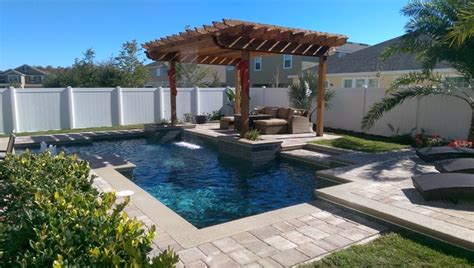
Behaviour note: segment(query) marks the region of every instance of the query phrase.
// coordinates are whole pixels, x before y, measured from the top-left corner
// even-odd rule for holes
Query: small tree
[[[120,73],[119,79],[117,84],[123,87],[143,87],[150,77],[149,72],[144,65],[144,61],[138,58],[138,54],[141,50],[138,45],[135,39],[130,42],[126,42],[122,45],[122,49],[119,54],[115,59],[116,63],[115,64]]]
[[[183,87],[188,87],[201,86],[205,85],[205,81],[209,76],[211,74],[210,69],[193,63],[182,63],[176,64],[177,82],[178,86]]]
[[[299,77],[299,82],[294,84],[290,86],[289,97],[291,105],[296,108],[300,109],[304,109],[310,111],[310,119],[316,108],[315,106],[314,109],[311,109],[317,97],[317,85],[318,80],[314,72],[307,71],[300,74]],[[329,101],[334,97],[335,93],[334,91],[327,89],[324,96],[325,106],[329,108]]]

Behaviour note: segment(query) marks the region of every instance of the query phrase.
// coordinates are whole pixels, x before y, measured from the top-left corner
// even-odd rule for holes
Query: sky
[[[7,0],[0,0],[0,71],[26,64],[35,65],[70,66],[76,58],[81,58],[85,49],[92,48],[96,53],[96,60],[102,61],[117,55],[122,43],[135,39],[141,44],[148,41],[183,31],[186,26],[196,27],[226,18],[230,18],[347,35],[350,41],[372,45],[403,34],[407,18],[400,14],[401,8],[406,4],[407,0],[263,0],[205,0],[199,1],[181,0]]]

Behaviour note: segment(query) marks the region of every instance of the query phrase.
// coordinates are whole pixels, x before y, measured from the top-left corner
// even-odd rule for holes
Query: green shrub
[[[123,210],[129,200],[116,204],[115,193],[99,193],[92,185],[92,179],[89,175],[90,169],[87,162],[78,160],[75,156],[67,156],[62,153],[53,157],[49,152],[34,154],[28,151],[20,155],[10,155],[0,165],[0,246],[0,266],[34,266],[38,267],[49,266],[142,266],[169,267],[178,261],[174,252],[166,251],[152,260],[146,255],[152,250],[151,245],[155,232],[154,226],[148,229],[135,219],[130,219]]]
[[[245,138],[249,140],[255,141],[259,139],[260,133],[258,130],[254,129],[251,130],[250,130],[245,134]]]

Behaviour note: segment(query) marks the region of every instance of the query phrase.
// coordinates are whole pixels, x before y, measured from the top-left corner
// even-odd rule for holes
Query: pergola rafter
[[[148,42],[142,45],[148,58],[157,61],[166,61],[171,62],[170,79],[175,79],[174,62],[220,65],[238,65],[236,73],[236,81],[240,83],[236,88],[236,93],[238,97],[236,101],[236,114],[240,110],[240,99],[242,103],[242,137],[248,128],[248,93],[249,81],[244,80],[249,76],[248,64],[251,57],[278,54],[286,54],[319,57],[321,66],[319,74],[320,78],[325,77],[326,58],[336,47],[346,43],[347,37],[343,35],[300,29],[229,19],[223,19],[222,23],[215,21],[210,25],[192,29],[187,29],[183,32]],[[318,130],[317,134],[322,136],[322,113],[317,119]],[[318,97],[318,114],[324,112],[324,105]],[[318,94],[324,94],[324,81],[318,84]],[[172,120],[173,124],[177,122],[176,113],[174,110]],[[175,81],[170,81],[170,85],[176,85]],[[176,92],[176,88],[172,88],[172,92]],[[171,106],[176,108],[176,102]],[[176,101],[175,96],[172,101]]]

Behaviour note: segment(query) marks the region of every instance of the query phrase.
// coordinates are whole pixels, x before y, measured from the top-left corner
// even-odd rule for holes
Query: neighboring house
[[[256,87],[266,86],[269,87],[287,87],[292,84],[301,72],[302,71],[313,67],[317,65],[318,57],[298,56],[286,55],[282,54],[263,57],[256,57],[251,60],[250,65],[250,76],[251,86]],[[336,53],[329,58],[341,58],[358,50],[365,49],[369,45],[349,42],[344,45],[336,48]],[[228,86],[235,86],[235,70],[234,66],[227,66],[226,79]]]
[[[9,69],[5,71],[0,73],[0,86],[4,87],[7,86],[14,86],[22,88],[42,87],[42,82],[48,74],[48,73],[26,64],[25,64],[13,69]]]
[[[163,62],[153,62],[146,65],[147,69],[150,71],[150,81],[144,85],[146,87],[159,87],[157,86],[167,87],[169,86],[168,77],[168,65]],[[214,77],[212,76],[216,73],[217,77],[223,87],[225,84],[225,66],[215,65],[198,65],[210,69],[210,76],[202,82],[212,82]]]
[[[380,55],[385,49],[398,41],[400,37],[399,37],[374,45],[341,58],[332,58],[328,59],[328,66],[327,77],[330,87],[337,88],[360,88],[364,87],[373,88],[387,88],[394,80],[402,75],[410,72],[422,70],[422,64],[416,60],[415,54],[396,54],[384,61],[380,59]],[[462,77],[446,62],[441,62],[436,65],[434,71],[455,81],[459,86],[468,85],[463,83]]]

